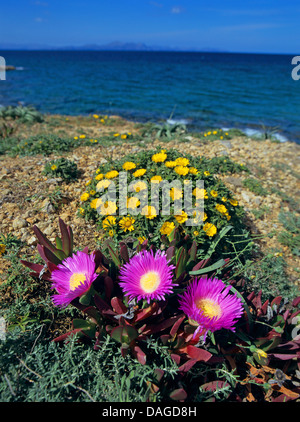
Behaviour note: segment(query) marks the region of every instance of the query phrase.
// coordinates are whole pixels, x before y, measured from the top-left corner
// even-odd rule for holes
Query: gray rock
[[[26,220],[20,217],[15,218],[12,225],[15,230],[18,230],[27,226],[28,224]]]

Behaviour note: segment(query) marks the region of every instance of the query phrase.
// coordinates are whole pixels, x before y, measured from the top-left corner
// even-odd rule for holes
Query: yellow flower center
[[[70,290],[74,290],[82,283],[86,280],[86,275],[83,273],[73,273],[69,281],[70,286]]]
[[[202,311],[204,316],[210,318],[218,317],[221,315],[222,311],[220,306],[216,303],[208,299],[199,299],[196,303],[197,308],[201,310]]]
[[[142,276],[140,280],[140,285],[141,287],[145,293],[151,293],[155,291],[158,287],[160,283],[160,278],[158,273],[150,271]]]

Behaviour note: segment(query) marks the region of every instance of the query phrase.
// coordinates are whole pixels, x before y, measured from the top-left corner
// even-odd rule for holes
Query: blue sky
[[[93,44],[104,44],[115,41],[128,42],[141,42],[148,45],[172,47],[190,50],[206,48],[236,52],[255,52],[300,54],[300,4],[299,0],[165,0],[35,0],[9,0],[1,3],[0,28],[0,44],[16,44],[29,45],[36,44],[58,46]]]

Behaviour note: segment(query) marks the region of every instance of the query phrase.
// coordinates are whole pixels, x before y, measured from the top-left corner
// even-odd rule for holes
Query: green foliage
[[[36,123],[40,123],[44,121],[42,114],[35,109],[34,107],[28,106],[6,106],[8,107],[4,107],[0,108],[0,118],[4,119],[5,120],[17,120],[21,123],[26,123],[31,124]]]
[[[52,134],[43,134],[39,135],[36,135],[21,139],[14,139],[11,147],[7,151],[10,155],[15,156],[17,155],[22,156],[30,156],[40,154],[47,156],[52,154],[56,152],[57,153],[67,152],[80,145],[82,141],[71,138],[62,138]]]
[[[267,196],[268,194],[268,190],[266,190],[258,180],[254,178],[248,178],[244,180],[243,181],[243,185],[252,192],[256,194],[257,195],[263,196]]]
[[[239,173],[243,172],[250,173],[250,171],[247,166],[235,162],[228,157],[222,156],[216,156],[209,160],[207,158],[207,167],[210,172],[216,174],[230,174]],[[204,163],[205,159],[203,159]]]
[[[76,163],[69,160],[63,157],[62,158],[56,159],[46,163],[43,173],[47,175],[49,175],[56,178],[61,178],[66,181],[70,181],[78,179],[77,178],[79,173],[78,170]]]
[[[141,134],[144,138],[145,136],[159,138],[165,138],[170,139],[174,137],[174,136],[181,135],[187,132],[187,130],[186,125],[178,123],[172,124],[166,123],[162,124],[158,124],[148,123],[150,124],[143,125],[143,127],[141,131]]]
[[[254,261],[248,261],[246,265],[241,267],[243,275],[247,280],[249,291],[253,291],[257,292],[261,289],[262,293],[262,300],[266,300],[271,296],[281,295],[284,298],[289,301],[293,299],[297,295],[298,291],[297,286],[291,282],[288,281],[288,277],[286,271],[286,263],[280,251],[270,251],[261,259]]]
[[[277,236],[278,241],[285,246],[289,247],[291,251],[294,255],[300,256],[300,216],[295,213],[289,212],[285,212],[281,211],[279,215],[279,222],[281,222],[286,230],[279,233]]]

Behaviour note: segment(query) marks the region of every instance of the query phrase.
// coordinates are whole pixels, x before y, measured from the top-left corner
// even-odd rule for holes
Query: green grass
[[[269,194],[268,190],[263,187],[262,185],[257,179],[253,178],[248,178],[243,181],[244,188],[245,187],[255,194],[261,196],[266,196]]]

